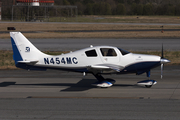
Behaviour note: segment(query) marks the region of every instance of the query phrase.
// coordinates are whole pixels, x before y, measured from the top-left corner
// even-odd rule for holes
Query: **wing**
[[[96,65],[88,66],[88,70],[92,72],[97,74],[98,73],[115,73],[119,72],[123,69],[125,68],[122,66],[111,64],[100,64]]]

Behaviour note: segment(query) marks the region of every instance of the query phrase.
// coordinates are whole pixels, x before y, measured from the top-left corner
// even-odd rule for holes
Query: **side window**
[[[87,57],[97,57],[97,54],[95,50],[88,50],[90,51],[86,51],[85,53]]]
[[[117,56],[117,55],[114,49],[110,48],[101,48],[100,50],[102,54],[102,56],[110,57],[114,57]]]

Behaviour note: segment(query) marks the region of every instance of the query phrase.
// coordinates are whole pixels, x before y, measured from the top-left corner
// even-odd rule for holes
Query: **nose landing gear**
[[[151,80],[150,77],[150,70],[146,72],[148,79],[149,80],[145,80],[138,82],[137,81],[137,85],[144,86],[147,88],[150,88],[154,85],[158,83],[154,80]]]

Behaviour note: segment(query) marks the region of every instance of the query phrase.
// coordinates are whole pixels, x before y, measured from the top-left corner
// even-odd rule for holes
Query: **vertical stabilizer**
[[[40,57],[46,56],[47,55],[43,53],[36,48],[21,32],[10,32],[11,40],[13,51],[13,58],[15,62],[15,64],[19,63],[23,63],[36,61],[38,62]]]

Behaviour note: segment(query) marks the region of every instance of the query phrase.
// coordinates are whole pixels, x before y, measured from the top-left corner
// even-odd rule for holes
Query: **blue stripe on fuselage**
[[[13,58],[15,62],[16,65],[17,63],[17,61],[22,61],[23,60],[16,45],[13,38],[11,36],[11,40],[13,51]]]
[[[151,62],[147,61],[149,62],[143,62],[132,64],[123,69],[120,73],[120,74],[123,73],[121,74],[125,73],[123,74],[128,73],[139,73],[137,72],[142,73],[148,71],[151,69],[156,67],[160,65],[160,62],[156,61],[158,62]]]

